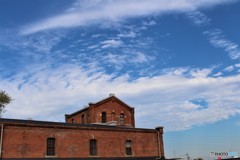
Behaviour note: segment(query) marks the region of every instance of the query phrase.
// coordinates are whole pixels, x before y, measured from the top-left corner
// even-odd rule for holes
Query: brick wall
[[[84,122],[84,124],[88,124],[90,123],[88,115],[88,110],[84,110],[86,111],[83,111],[79,113],[72,116],[68,116],[70,117],[66,118],[66,122],[69,123],[74,123],[83,124],[82,122],[82,118]],[[84,118],[81,117],[83,116]]]
[[[125,146],[125,140],[132,140],[132,149],[133,157],[151,157],[158,156],[159,152],[158,143],[158,137],[157,130],[127,128],[111,127],[95,127],[91,125],[80,126],[60,125],[33,124],[15,123],[4,123],[3,138],[2,154],[2,158],[44,158],[46,155],[46,145],[47,138],[52,137],[56,139],[56,156],[60,158],[74,158],[89,157],[89,143],[90,139],[97,139],[97,157],[126,157]]]
[[[119,124],[120,126],[120,115],[121,113],[124,114],[124,125],[122,126],[135,127],[134,112],[134,108],[132,108],[128,106],[124,103],[118,99],[114,96],[113,96],[106,99],[95,104],[92,104],[90,103],[88,108],[81,111],[73,114],[66,117],[66,122],[69,123],[82,123],[82,115],[84,115],[84,122],[89,124],[94,123],[101,123],[102,117],[102,112],[106,112],[107,116],[106,115],[107,122],[114,121],[116,121],[118,126]]]
[[[96,107],[94,106],[90,106],[89,112],[90,118],[90,123],[101,123],[102,113],[102,112],[106,112],[107,116],[107,122],[112,121],[116,121],[118,126],[119,124],[120,126],[120,114],[123,113],[124,115],[124,125],[134,127],[134,114],[128,107],[124,106],[120,103],[117,102],[113,100],[111,101],[107,101],[109,102],[100,105]],[[132,117],[133,115],[133,119]]]

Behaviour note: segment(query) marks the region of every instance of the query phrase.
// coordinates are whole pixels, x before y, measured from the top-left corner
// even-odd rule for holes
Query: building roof
[[[84,124],[70,123],[58,122],[44,121],[30,120],[14,119],[10,119],[0,118],[0,124],[2,124],[12,126],[26,126],[30,127],[49,128],[65,128],[84,129],[88,129],[107,130],[126,131],[139,131],[144,132],[142,131],[149,132],[153,132],[157,131],[154,129],[136,128],[132,128],[117,126],[113,126],[94,124]]]
[[[131,107],[127,104],[115,96],[115,95],[111,93],[108,95],[110,96],[99,101],[94,103],[92,102],[90,102],[88,106],[81,109],[71,114],[65,114],[65,118],[66,117],[72,116],[85,111],[88,110],[90,105],[96,105],[96,106],[106,102],[107,101],[111,100],[113,98],[124,105],[125,106],[130,107],[128,108],[133,109],[135,108]]]

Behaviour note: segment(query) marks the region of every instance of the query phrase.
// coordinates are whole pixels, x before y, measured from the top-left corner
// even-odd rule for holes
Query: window
[[[97,154],[97,140],[93,139],[91,139],[90,142],[90,156],[96,156]]]
[[[71,122],[74,123],[74,119],[72,117]]]
[[[82,116],[82,124],[84,124],[84,113]]]
[[[106,123],[106,112],[102,112],[102,123]]]
[[[124,125],[124,114],[122,112],[120,115],[120,125]]]
[[[55,138],[48,138],[47,141],[47,156],[54,156],[55,154]]]
[[[132,155],[132,144],[131,140],[126,140],[125,144],[126,150],[126,155]]]

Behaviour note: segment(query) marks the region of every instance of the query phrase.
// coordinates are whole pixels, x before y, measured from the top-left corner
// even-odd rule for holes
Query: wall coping
[[[82,124],[70,123],[58,122],[42,121],[30,120],[16,119],[12,119],[0,118],[0,124],[4,124],[4,126],[23,126],[28,127],[47,128],[55,128],[70,129],[89,130],[103,130],[107,131],[107,130],[112,131],[116,131],[135,132],[157,132],[157,130],[156,129],[140,128],[136,128],[117,126],[104,125],[94,124]]]

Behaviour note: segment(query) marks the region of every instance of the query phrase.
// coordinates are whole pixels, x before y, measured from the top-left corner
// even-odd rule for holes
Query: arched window
[[[82,118],[82,124],[84,124],[84,113],[81,118]]]
[[[97,154],[97,140],[93,139],[91,139],[90,142],[90,156],[96,156]]]
[[[102,123],[106,123],[107,119],[106,121],[107,116],[106,118],[106,112],[102,112]]]
[[[120,115],[120,125],[124,125],[124,114],[122,112]]]
[[[132,155],[132,141],[131,140],[127,140],[125,141],[126,155]]]
[[[47,141],[47,156],[54,156],[55,154],[55,138],[48,138]]]

